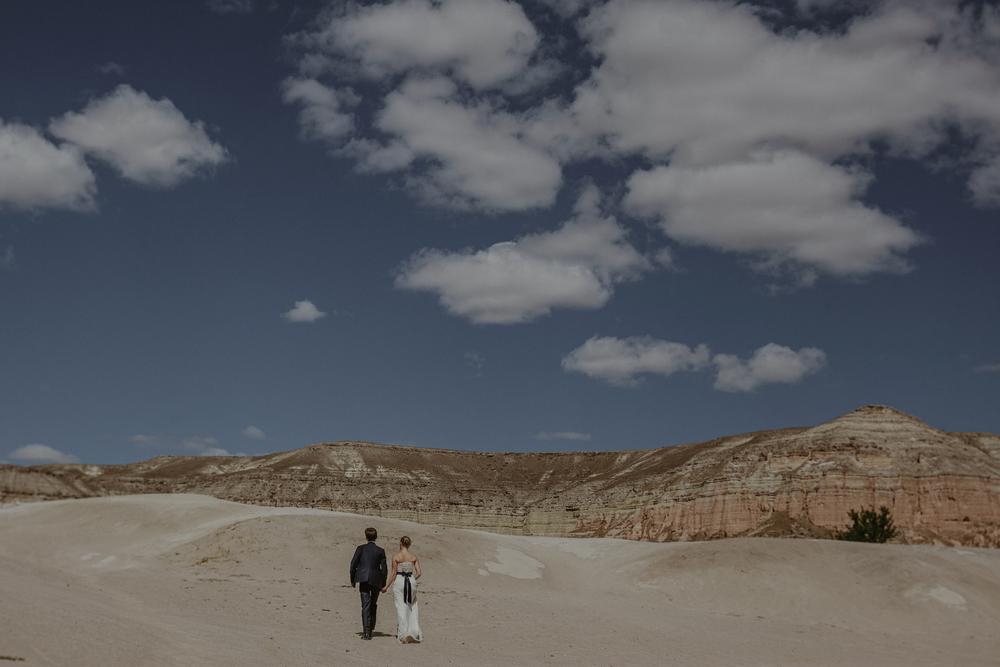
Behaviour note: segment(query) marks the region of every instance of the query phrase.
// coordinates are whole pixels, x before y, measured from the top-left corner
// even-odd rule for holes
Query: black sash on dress
[[[414,573],[408,572],[400,572],[396,573],[400,575],[404,578],[404,602],[407,604],[413,604],[415,598],[409,577]]]

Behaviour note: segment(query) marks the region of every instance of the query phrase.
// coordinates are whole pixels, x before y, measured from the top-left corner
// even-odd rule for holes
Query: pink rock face
[[[650,541],[705,539],[744,535],[828,536],[848,523],[848,509],[888,506],[903,541],[1000,547],[1000,436],[981,433],[947,433],[885,406],[867,406],[813,428],[784,429],[721,438],[710,442],[642,451],[504,454],[402,447],[355,442],[325,444],[258,457],[163,457],[125,466],[0,466],[0,501],[128,493],[196,492],[248,503],[317,507],[508,533],[547,535],[608,536]]]
[[[768,432],[705,449],[680,467],[661,476],[662,490],[657,498],[630,511],[606,512],[580,520],[579,532],[645,540],[693,539],[747,535],[763,529],[776,514],[799,526],[805,532],[820,535],[846,526],[848,510],[886,505],[906,540],[1000,546],[1000,439],[987,434],[950,434],[928,427],[920,421],[886,407],[868,406],[814,428],[796,432]]]

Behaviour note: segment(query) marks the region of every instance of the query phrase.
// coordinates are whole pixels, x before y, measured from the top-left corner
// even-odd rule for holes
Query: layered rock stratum
[[[254,457],[161,457],[127,465],[90,465],[0,466],[0,502],[144,493],[198,493],[250,504],[322,508],[440,525],[526,535],[614,537],[645,541],[693,540],[741,536],[824,536],[846,525],[848,510],[887,505],[904,541],[1000,547],[1000,435],[945,432],[887,406],[867,406],[812,428],[791,428],[724,437],[707,442],[648,450],[556,453],[489,453],[350,442],[317,444],[295,450]]]

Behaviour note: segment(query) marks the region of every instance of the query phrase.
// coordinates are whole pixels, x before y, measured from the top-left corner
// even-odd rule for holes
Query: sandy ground
[[[647,544],[612,540],[513,537],[321,511],[246,506],[193,495],[117,497],[30,504],[0,509],[0,664],[63,665],[517,665],[546,664],[647,665],[1000,665],[1000,551],[804,540],[739,539],[696,543]],[[391,596],[382,599],[375,641],[361,642],[358,595],[347,583],[348,562],[366,524],[380,529],[380,544],[388,548],[404,533],[411,536],[424,568],[420,599],[424,644],[398,645]]]

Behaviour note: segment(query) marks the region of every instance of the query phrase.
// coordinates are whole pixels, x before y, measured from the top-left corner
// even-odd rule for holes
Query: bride
[[[400,550],[392,557],[391,574],[386,584],[382,589],[383,593],[392,587],[397,615],[397,639],[402,643],[416,643],[423,640],[418,618],[417,581],[421,575],[421,568],[418,558],[410,551],[411,539],[404,535],[400,540]]]

